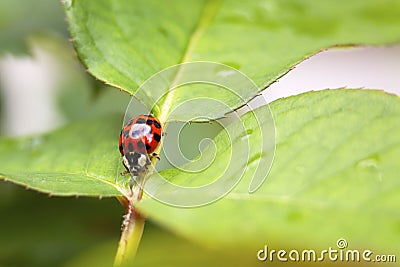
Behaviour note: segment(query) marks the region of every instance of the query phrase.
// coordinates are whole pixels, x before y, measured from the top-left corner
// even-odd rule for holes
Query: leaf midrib
[[[212,0],[208,0],[204,6],[203,11],[202,11],[197,24],[194,29],[188,41],[181,59],[177,64],[187,63],[192,56],[193,55],[193,51],[204,31],[209,24],[222,0],[218,0],[216,1]],[[185,69],[185,65],[180,65],[177,73],[174,79],[169,88],[170,88],[163,102],[159,105],[160,109],[159,119],[164,125],[167,120],[169,114],[174,101],[177,97],[175,88],[178,84],[180,79],[182,76]]]

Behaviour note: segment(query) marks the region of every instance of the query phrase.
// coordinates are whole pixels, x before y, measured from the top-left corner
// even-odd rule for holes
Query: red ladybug
[[[121,132],[119,142],[119,148],[120,152],[123,157],[123,163],[126,169],[133,175],[137,176],[139,172],[143,170],[143,168],[148,166],[150,162],[148,155],[152,155],[155,156],[154,152],[160,142],[162,134],[162,127],[159,120],[151,115],[140,115],[128,121],[124,126]]]

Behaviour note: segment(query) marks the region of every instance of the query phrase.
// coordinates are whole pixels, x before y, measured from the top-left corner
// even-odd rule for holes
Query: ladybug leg
[[[152,153],[151,155],[152,157],[156,157],[158,161],[159,159],[160,161],[160,158],[158,154],[156,153]]]
[[[120,173],[120,175],[124,176],[130,173],[128,166],[128,161],[126,157],[124,155],[122,162],[126,170]]]
[[[126,170],[122,172],[121,171],[120,175],[124,176],[130,173],[128,172],[130,171]]]

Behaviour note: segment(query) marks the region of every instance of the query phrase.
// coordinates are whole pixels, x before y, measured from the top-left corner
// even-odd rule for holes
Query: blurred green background
[[[1,61],[0,65],[1,75],[0,85],[1,113],[0,129],[3,136],[28,135],[47,131],[72,121],[111,112],[123,113],[130,98],[115,90],[109,90],[86,73],[76,58],[72,46],[68,40],[67,25],[61,4],[57,1],[49,0],[30,1],[18,0],[2,0],[0,4],[0,51]],[[116,199],[66,198],[52,197],[1,181],[0,189],[0,266],[70,266],[82,266],[73,259],[98,246],[109,245],[108,253],[103,253],[94,258],[92,263],[104,266],[111,266],[117,245],[123,213],[123,209]]]
[[[129,95],[108,87],[87,74],[77,58],[69,39],[68,28],[61,3],[53,0],[1,0],[0,5],[0,132],[3,137],[23,136],[43,133],[77,120],[82,120],[108,113],[120,114],[122,127],[124,113],[131,99]],[[0,267],[13,266],[111,266],[119,239],[124,210],[116,199],[74,198],[52,197],[0,180]],[[209,262],[218,255],[198,247],[147,221],[144,237],[135,266],[185,266],[197,258],[201,266],[205,260]],[[221,128],[217,124],[187,125],[172,123],[169,129],[165,150],[172,151],[178,144],[181,148],[183,157],[172,152],[167,152],[169,158],[178,165],[194,157],[199,153],[199,142],[205,137],[213,138]],[[133,101],[138,114],[147,112],[140,103]],[[157,167],[161,169],[172,167],[164,158]],[[171,243],[180,251],[176,255],[166,251],[171,247]],[[116,136],[116,149],[118,149],[118,136]],[[202,259],[205,253],[209,253],[209,257]],[[154,258],[154,252],[160,256]]]

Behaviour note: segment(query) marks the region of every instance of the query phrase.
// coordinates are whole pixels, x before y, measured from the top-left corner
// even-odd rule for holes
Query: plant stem
[[[127,208],[127,212],[124,218],[122,232],[114,262],[114,267],[119,267],[126,266],[130,263],[132,263],[134,259],[143,233],[145,221],[145,217],[136,211],[135,207],[129,203]]]
[[[143,173],[138,175],[133,182],[133,187],[132,185],[130,197],[119,197],[118,199],[125,208],[126,213],[124,216],[124,220],[122,226],[122,232],[114,262],[114,267],[128,266],[128,263],[132,263],[136,255],[137,250],[139,246],[141,238],[143,233],[145,221],[145,217],[141,214],[135,209],[134,204],[140,201],[142,197],[143,193],[143,188],[145,180],[149,173]]]

